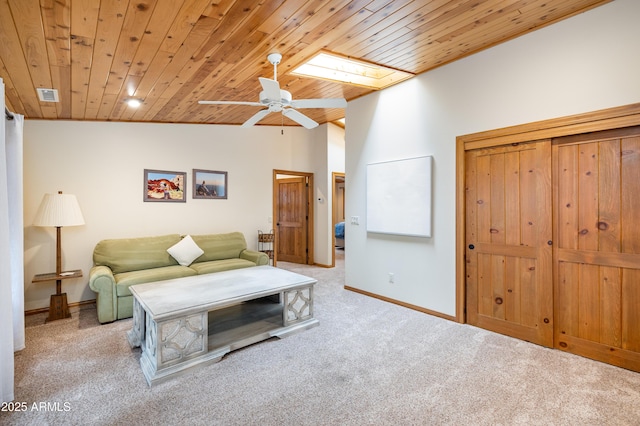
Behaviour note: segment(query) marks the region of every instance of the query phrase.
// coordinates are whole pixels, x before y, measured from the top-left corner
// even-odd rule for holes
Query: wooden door
[[[592,135],[561,138],[554,140],[553,152],[554,162],[554,237],[557,241],[554,259],[556,273],[555,308],[556,319],[555,346],[560,349],[634,370],[640,372],[640,127],[597,133]]]
[[[277,259],[282,261],[305,264],[308,263],[308,251],[307,247],[308,239],[307,227],[308,217],[308,213],[307,178],[303,176],[283,179],[278,179],[276,230]]]
[[[553,343],[552,229],[551,222],[551,143],[546,141],[472,150],[466,152],[466,259],[467,319],[470,324],[550,347]]]

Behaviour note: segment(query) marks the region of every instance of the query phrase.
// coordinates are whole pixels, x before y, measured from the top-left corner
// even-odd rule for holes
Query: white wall
[[[334,249],[333,242],[333,191],[332,172],[344,172],[345,160],[345,148],[344,129],[330,123],[319,127],[323,130],[322,137],[317,142],[317,149],[316,153],[318,160],[322,157],[325,161],[319,161],[318,164],[324,164],[321,170],[317,169],[314,176],[316,188],[315,207],[315,262],[324,265],[331,265],[333,261],[333,253]]]
[[[313,193],[314,213],[314,262],[319,264],[326,265],[327,261],[328,240],[326,236],[328,223],[327,214],[327,187],[326,183],[327,169],[327,129],[328,125],[322,125],[317,128],[315,134],[315,139],[313,145],[313,156],[319,160],[314,171],[314,182],[315,188]]]
[[[312,172],[326,167],[326,157],[319,159],[314,155],[320,132],[296,127],[286,127],[282,136],[280,127],[257,127],[246,129],[234,126],[116,123],[28,120],[25,125],[24,147],[25,269],[25,310],[48,307],[50,294],[55,291],[55,282],[32,284],[33,275],[55,271],[55,230],[30,226],[44,193],[62,192],[76,194],[87,225],[62,228],[63,269],[83,269],[84,278],[62,281],[70,303],[93,299],[96,295],[88,288],[88,273],[92,263],[92,253],[96,243],[102,239],[156,235],[172,233],[193,234],[239,231],[243,232],[250,248],[257,249],[257,229],[268,230],[274,226],[268,221],[272,214],[272,170],[279,169]],[[143,202],[143,172],[144,168],[187,172],[187,203],[167,203]],[[228,200],[192,199],[192,169],[228,171]]]
[[[346,217],[360,216],[360,226],[351,225],[347,219],[346,285],[361,289],[448,315],[455,316],[455,156],[456,136],[498,128],[640,102],[640,25],[636,24],[640,13],[640,3],[636,0],[617,0],[606,5],[419,76],[402,84],[351,102],[347,110],[346,147],[346,166],[347,182]],[[375,162],[420,156],[434,155],[433,186],[433,238],[417,238],[370,234],[366,233],[366,165]],[[395,284],[388,283],[388,272],[395,273]]]
[[[329,216],[331,221],[329,228],[330,251],[334,252],[333,240],[334,233],[333,222],[334,211],[339,212],[340,218],[344,218],[344,210],[342,206],[344,195],[344,184],[338,185],[343,189],[335,195],[337,199],[333,199],[334,185],[332,173],[344,173],[345,169],[345,129],[336,125],[330,125],[328,129],[328,176],[329,182],[328,186],[330,194],[332,198],[329,207]]]

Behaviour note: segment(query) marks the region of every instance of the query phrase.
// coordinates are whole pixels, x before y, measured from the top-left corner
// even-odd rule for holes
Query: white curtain
[[[7,402],[14,400],[14,351],[23,349],[25,345],[24,316],[23,203],[23,129],[24,117],[15,113],[11,121],[3,114],[0,124],[0,401]],[[0,103],[4,112],[5,94],[3,81],[0,77]]]

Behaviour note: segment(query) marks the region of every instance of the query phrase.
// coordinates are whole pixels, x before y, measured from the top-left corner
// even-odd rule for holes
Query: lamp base
[[[71,316],[68,308],[67,297],[66,293],[61,293],[59,294],[54,294],[50,296],[50,302],[49,315],[45,322],[55,321],[56,320],[70,318]]]

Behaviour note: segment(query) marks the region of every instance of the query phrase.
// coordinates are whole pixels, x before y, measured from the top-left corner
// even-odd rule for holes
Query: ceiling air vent
[[[58,91],[55,89],[53,89],[37,88],[37,91],[40,101],[47,102],[59,102]]]

